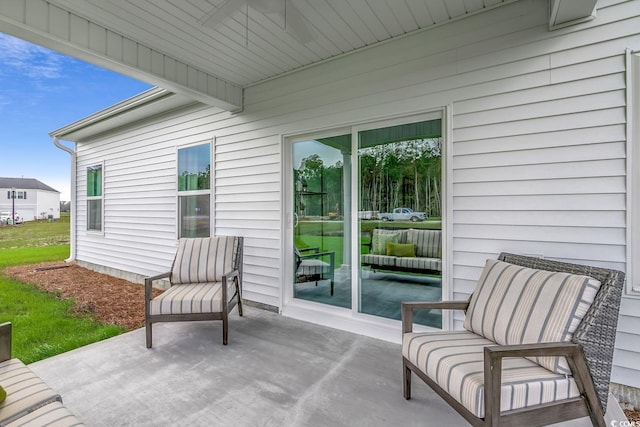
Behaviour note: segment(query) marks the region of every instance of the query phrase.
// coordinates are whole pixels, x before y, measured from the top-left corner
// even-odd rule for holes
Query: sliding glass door
[[[295,142],[292,148],[293,168],[292,172],[293,186],[293,252],[292,256],[294,273],[293,294],[295,298],[351,309],[352,303],[350,262],[351,254],[350,234],[351,226],[350,204],[351,180],[351,135],[347,134]]]
[[[427,300],[440,300],[442,295],[442,264],[441,173],[442,155],[441,120],[430,120],[390,126],[366,128],[357,132],[359,175],[358,185],[359,199],[358,224],[360,235],[360,253],[358,303],[358,312],[393,319],[400,319],[400,303],[404,301]],[[438,328],[441,328],[441,313],[434,311],[419,311],[415,313],[415,322]]]
[[[291,142],[291,171],[288,198],[292,215],[292,246],[293,298],[351,310],[354,316],[373,316],[400,320],[400,302],[411,300],[440,300],[442,296],[442,124],[439,118],[424,120],[405,120],[357,127],[320,138],[310,138]],[[441,328],[441,312],[426,311],[416,315],[415,322]]]

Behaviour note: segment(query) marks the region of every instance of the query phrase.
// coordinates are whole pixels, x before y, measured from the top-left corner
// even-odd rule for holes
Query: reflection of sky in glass
[[[339,161],[344,161],[342,153],[337,149],[331,147],[314,140],[308,141],[296,142],[293,147],[293,164],[295,169],[299,169],[303,159],[315,154],[319,155],[322,159],[325,166],[330,166],[334,165]]]
[[[201,172],[204,173],[210,164],[210,144],[203,144],[201,145],[179,149],[178,152],[178,174],[182,176],[185,172],[189,174],[197,174]]]

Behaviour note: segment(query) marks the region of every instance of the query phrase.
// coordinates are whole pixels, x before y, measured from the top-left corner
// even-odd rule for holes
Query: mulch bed
[[[38,288],[53,294],[63,299],[73,299],[76,303],[74,308],[79,314],[91,313],[100,323],[120,325],[127,330],[132,330],[144,326],[144,286],[122,279],[85,269],[74,264],[68,265],[57,263],[42,263],[44,264],[8,267],[2,273],[22,282],[34,284]],[[154,289],[154,296],[159,295],[162,291]]]

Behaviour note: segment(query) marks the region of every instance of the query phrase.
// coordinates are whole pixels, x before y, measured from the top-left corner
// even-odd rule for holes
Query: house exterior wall
[[[244,111],[235,115],[208,107],[190,107],[78,145],[77,196],[77,256],[80,260],[140,274],[158,273],[169,268],[176,246],[176,147],[214,139],[215,233],[245,235],[244,298],[278,307],[282,306],[283,211],[283,136],[303,133],[446,108],[445,124],[447,204],[446,224],[450,244],[447,280],[451,298],[464,299],[472,292],[485,260],[505,251],[626,270],[626,161],[625,48],[640,49],[640,1],[599,1],[597,20],[549,32],[547,28],[547,0],[518,1],[500,8],[368,49],[246,89]],[[640,298],[626,293],[622,303],[612,381],[639,387]],[[104,233],[90,233],[86,231],[86,167],[104,161]],[[460,317],[453,324],[460,328]]]
[[[49,191],[37,189],[30,189],[16,188],[16,191],[27,191],[27,199],[15,199],[15,212],[25,221],[30,221],[42,218],[41,213],[44,212],[53,215],[55,219],[60,217],[60,196],[58,192]],[[6,196],[10,188],[0,188],[0,195],[2,195],[0,205],[0,210],[12,212],[12,200]]]
[[[51,215],[53,219],[60,219],[60,194],[56,192],[50,192],[46,191],[38,190],[37,194],[37,198],[35,214],[39,219],[47,219]]]

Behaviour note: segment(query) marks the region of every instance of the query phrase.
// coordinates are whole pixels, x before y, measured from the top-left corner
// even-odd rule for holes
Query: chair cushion
[[[469,331],[452,331],[454,332],[408,333],[403,335],[402,351],[403,356],[441,386],[446,392],[463,405],[476,416],[480,418],[484,418],[484,347],[496,344]],[[501,393],[501,411],[512,410],[579,396],[579,392],[573,378],[554,373],[525,358],[504,358],[503,363]]]
[[[301,261],[296,272],[296,275],[307,276],[330,274],[330,264],[319,259],[306,259]]]
[[[387,243],[386,248],[386,256],[409,257],[416,257],[415,248],[415,244],[409,243],[404,244],[400,243]]]
[[[375,229],[372,238],[372,249],[370,253],[380,255],[386,255],[386,248],[388,243],[398,243],[399,239],[399,234],[394,232],[390,233],[385,230],[379,230]]]
[[[0,382],[7,392],[7,396],[4,402],[0,403],[0,425],[3,425],[48,403],[55,401],[61,401],[61,397],[48,386],[25,365],[19,359],[11,359],[0,363]]]
[[[442,258],[442,235],[441,230],[411,229],[409,229],[407,235],[407,243],[412,243],[416,245],[416,257],[437,258]]]
[[[496,260],[487,260],[486,264],[470,301],[464,324],[466,329],[502,345],[548,342],[570,342],[574,332],[593,301],[601,283],[591,277],[527,268]],[[531,359],[555,373],[570,373],[565,357],[541,357]]]
[[[223,275],[233,270],[234,262],[235,236],[218,236],[220,237],[198,238],[184,238],[180,239],[177,251],[172,268],[171,283],[175,284],[186,283],[215,282],[221,281]]]
[[[409,257],[400,257],[396,259],[396,265],[397,267],[410,270],[410,269],[419,270],[428,270],[440,272],[442,271],[442,260],[439,258],[431,258]]]
[[[397,257],[391,256],[371,254],[362,254],[362,264],[365,265],[382,266],[386,266],[395,267]]]
[[[167,314],[222,313],[222,282],[210,282],[208,283],[176,284],[172,286],[150,302],[150,315]],[[234,281],[230,280],[227,284],[227,295],[229,300],[234,296]]]
[[[56,401],[45,405],[29,413],[6,425],[6,427],[37,426],[60,427],[66,427],[85,426],[61,403]]]

